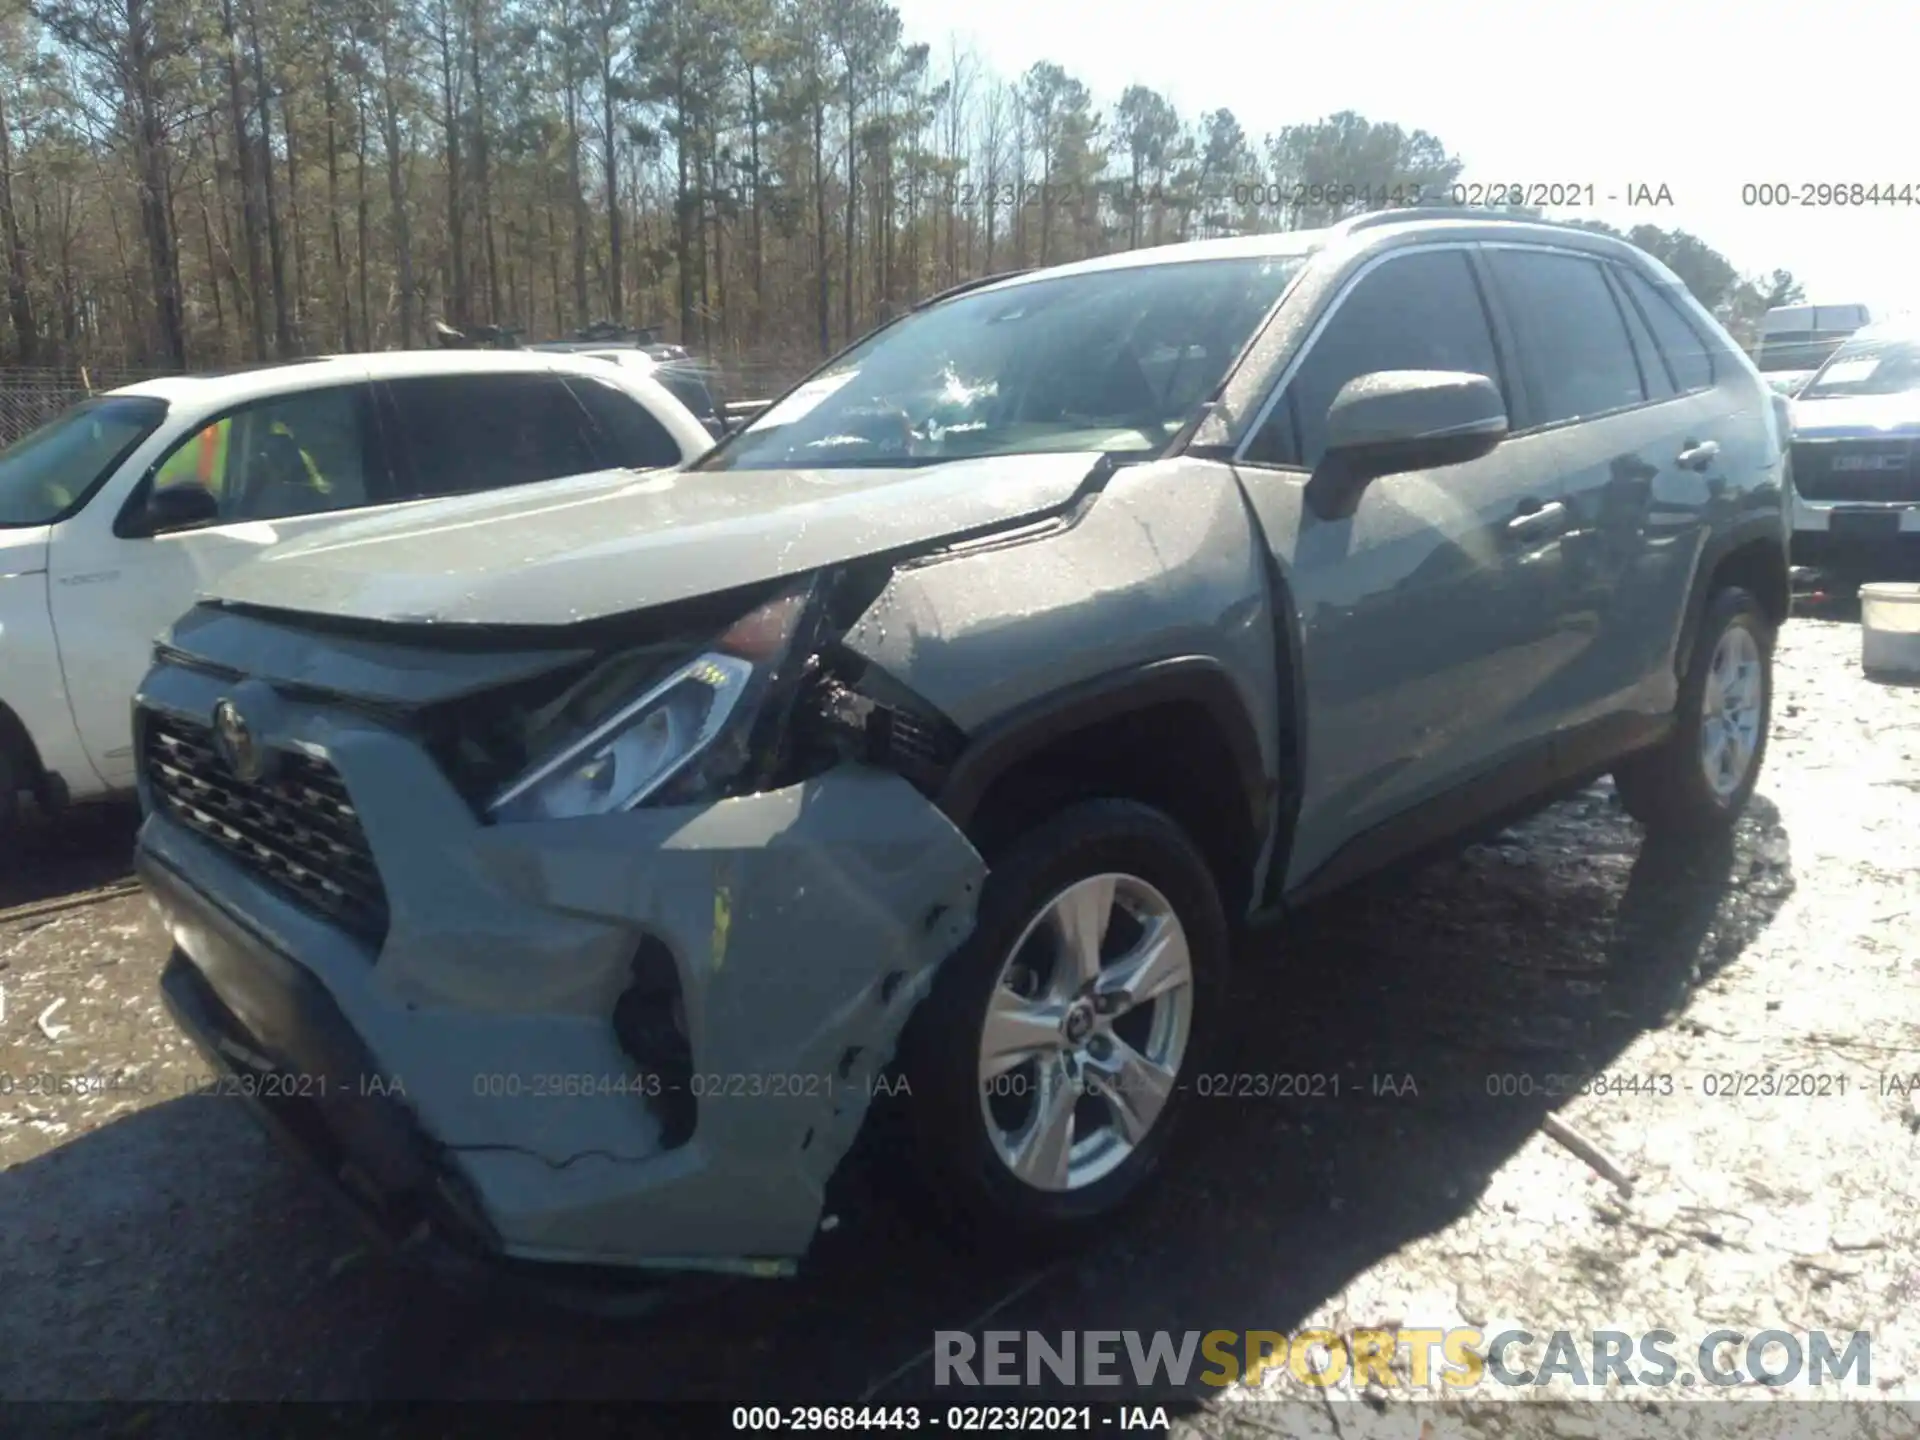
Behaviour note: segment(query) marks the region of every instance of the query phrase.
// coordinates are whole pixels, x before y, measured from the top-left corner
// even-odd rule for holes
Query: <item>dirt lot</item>
[[[39,857],[1,893],[0,945],[0,1072],[14,1083],[0,1098],[0,1395],[17,1398],[701,1397],[740,1401],[927,1398],[934,1329],[1295,1329],[1309,1325],[1671,1330],[1687,1345],[1713,1329],[1871,1331],[1873,1394],[1920,1400],[1920,1088],[1920,954],[1920,691],[1869,684],[1858,670],[1859,629],[1845,619],[1796,618],[1782,637],[1775,732],[1760,794],[1731,844],[1683,853],[1647,846],[1603,784],[1491,843],[1349,895],[1249,942],[1240,974],[1244,1073],[1338,1073],[1340,1099],[1211,1098],[1200,1110],[1187,1167],[1097,1247],[1037,1272],[991,1252],[965,1258],[855,1178],[820,1249],[821,1272],[794,1282],[745,1282],[668,1320],[618,1325],[450,1296],[361,1250],[355,1233],[258,1133],[239,1101],[186,1094],[199,1068],[155,1000],[164,944],[143,897],[130,893],[51,911],[39,903],[123,876],[133,817],[114,811],[79,817],[41,837]],[[1410,1414],[1403,1403],[1268,1407],[1195,1386],[1210,1407],[1182,1423],[1213,1434],[1351,1434]],[[1510,1408],[1477,1412],[1476,1434],[1597,1434],[1589,1422]],[[1541,1129],[1554,1110],[1635,1177],[1629,1196]],[[128,1074],[152,1093],[27,1094],[28,1076]],[[1820,1407],[1848,1435],[1914,1434],[1914,1410]],[[1595,1071],[1646,1078],[1641,1093],[1563,1096],[1554,1077]],[[1809,1094],[1749,1094],[1748,1074],[1828,1076]]]

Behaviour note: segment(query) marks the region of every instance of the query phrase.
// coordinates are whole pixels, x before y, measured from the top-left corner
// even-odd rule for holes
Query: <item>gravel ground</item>
[[[458,1298],[375,1256],[231,1099],[196,1094],[201,1067],[158,1007],[155,982],[166,948],[143,897],[119,890],[134,819],[120,810],[80,813],[39,836],[34,861],[1,884],[0,1157],[0,1397],[49,1399],[682,1398],[902,1402],[931,1397],[934,1329],[1337,1330],[1380,1325],[1675,1332],[1686,1347],[1712,1329],[1871,1332],[1874,1397],[1920,1401],[1920,1108],[1920,691],[1870,684],[1859,671],[1859,628],[1846,619],[1796,618],[1782,635],[1774,737],[1759,795],[1730,843],[1685,851],[1646,845],[1604,783],[1483,846],[1354,891],[1249,942],[1239,974],[1243,1074],[1337,1074],[1340,1099],[1214,1098],[1199,1106],[1187,1166],[1090,1249],[1039,1270],[992,1251],[962,1257],[871,1184],[887,1157],[874,1154],[849,1176],[815,1273],[793,1282],[743,1282],[665,1320],[613,1324],[498,1300]],[[1193,1387],[1206,1406],[1179,1424],[1210,1435],[1599,1435],[1659,1412],[1628,1406],[1418,1408],[1400,1398],[1328,1403],[1282,1373],[1224,1392]],[[1772,1406],[1805,1433],[1916,1435],[1914,1409]],[[1630,1195],[1541,1128],[1554,1112],[1633,1177]],[[1641,1093],[1562,1095],[1555,1077],[1591,1072],[1642,1077]],[[122,1088],[46,1094],[48,1077],[135,1077]],[[1822,1077],[1807,1095],[1740,1093],[1787,1074]],[[105,885],[97,899],[56,909],[61,897]]]

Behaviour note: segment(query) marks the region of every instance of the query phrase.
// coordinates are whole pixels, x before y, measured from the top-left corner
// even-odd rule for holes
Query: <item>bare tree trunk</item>
[[[321,39],[322,51],[326,164],[327,209],[330,244],[330,289],[336,316],[335,324],[338,349],[354,351],[352,302],[346,279],[345,243],[340,211],[338,114],[340,98],[332,37],[324,34]]]
[[[10,121],[4,106],[4,94],[0,92],[0,227],[7,255],[7,281],[8,311],[14,332],[16,357],[21,365],[35,365],[39,358],[39,337],[29,284],[30,258],[16,208],[13,190],[14,161],[9,127]]]
[[[696,262],[695,250],[700,243],[695,193],[697,158],[689,155],[692,139],[689,130],[684,70],[676,72],[674,133],[677,171],[675,202],[675,245],[679,308],[679,334],[682,345],[694,343]]]
[[[462,177],[463,160],[460,133],[460,95],[456,85],[456,65],[449,0],[440,0],[439,42],[442,97],[449,249],[448,267],[449,323],[463,331],[469,324],[469,313]]]
[[[282,76],[280,114],[287,147],[288,224],[291,231],[294,262],[294,280],[290,303],[296,353],[303,353],[306,346],[306,304],[308,296],[305,234],[302,226],[295,127],[285,99],[287,89]]]
[[[702,249],[703,276],[711,275],[711,306],[702,316],[703,342],[709,350],[713,346],[715,331],[723,344],[727,334],[727,300],[725,266],[725,208],[719,201],[723,194],[717,149],[710,142],[708,160],[713,179],[710,192],[713,196],[711,264],[709,268],[706,247]]]
[[[383,100],[383,140],[386,151],[392,240],[394,251],[400,312],[400,348],[409,350],[414,344],[416,287],[411,233],[406,204],[407,193],[402,160],[399,101],[395,91],[391,53],[383,30],[382,35]]]
[[[209,134],[213,175],[220,216],[218,239],[223,259],[222,276],[228,284],[236,327],[244,331],[248,312],[245,282],[234,258],[235,250],[228,182],[232,176],[230,167],[219,151],[219,129],[209,116]],[[239,336],[243,349],[235,354],[244,353],[246,335]]]
[[[750,343],[757,347],[762,341],[765,316],[765,265],[762,197],[761,122],[757,67],[750,63],[747,67],[749,147],[751,171],[750,224],[751,268],[753,296],[749,328]]]
[[[561,277],[558,239],[554,217],[556,207],[552,202],[549,192],[549,202],[545,207],[546,233],[551,288],[556,319],[556,332],[564,330],[567,325],[567,311]]]
[[[625,305],[623,263],[622,220],[620,202],[615,103],[615,81],[612,56],[602,46],[602,93],[603,131],[606,145],[605,174],[609,226],[608,289],[611,319],[617,323],[625,323]]]
[[[283,358],[296,353],[289,301],[272,152],[272,133],[270,104],[256,4],[248,0],[247,15],[253,63],[254,95],[259,123],[257,166],[262,187],[273,293],[276,353]]]
[[[853,62],[848,58],[845,91],[848,141],[842,308],[844,338],[849,344],[854,339],[858,178],[858,156],[859,150],[857,121],[858,107]]]
[[[265,289],[258,206],[258,191],[254,171],[256,158],[248,115],[240,37],[233,0],[222,0],[221,13],[230,123],[234,134],[237,181],[241,199],[241,219],[246,260],[247,310],[254,359],[263,361],[270,357],[265,327]]]
[[[222,257],[216,245],[203,180],[199,190],[199,210],[202,223],[203,242],[207,257],[210,293],[213,302],[218,349],[222,356],[226,356],[225,312],[220,289]]]
[[[538,283],[535,252],[535,238],[537,231],[537,216],[535,203],[529,198],[525,207],[525,220],[523,258],[526,273],[527,305],[524,314],[516,313],[515,322],[523,324],[528,335],[536,336],[540,333]],[[554,302],[556,309],[560,302],[556,292]]]
[[[159,103],[153,50],[154,38],[147,0],[127,0],[129,47],[129,106],[136,123],[141,218],[152,280],[160,355],[166,364],[184,370],[187,358],[183,309],[168,192],[166,134]]]
[[[590,219],[584,188],[582,165],[578,83],[573,67],[573,58],[570,50],[565,59],[565,108],[567,131],[568,174],[572,223],[573,320],[576,325],[585,325],[590,321],[587,260]],[[550,210],[549,225],[551,234],[552,219]]]
[[[502,324],[500,279],[493,218],[492,185],[483,57],[485,11],[482,5],[475,3],[468,17],[468,42],[474,93],[474,151],[483,253],[486,272],[489,323]]]
[[[373,349],[374,326],[369,302],[370,216],[367,145],[368,137],[367,110],[362,70],[355,74],[356,156],[356,268],[359,318],[359,329],[353,349]]]
[[[812,178],[815,202],[817,250],[817,339],[820,353],[823,357],[831,353],[830,320],[829,235],[826,193],[826,176],[824,147],[825,105],[816,95],[812,109],[813,167]]]

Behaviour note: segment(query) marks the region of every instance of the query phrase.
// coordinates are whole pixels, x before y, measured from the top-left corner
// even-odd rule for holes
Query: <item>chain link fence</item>
[[[0,444],[9,444],[62,413],[69,406],[91,395],[152,377],[159,372],[117,367],[28,368],[0,367]]]

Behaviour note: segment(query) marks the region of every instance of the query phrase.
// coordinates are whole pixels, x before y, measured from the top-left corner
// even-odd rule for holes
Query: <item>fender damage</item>
[[[818,1226],[826,1184],[855,1139],[908,1015],[926,993],[939,963],[969,933],[985,866],[966,838],[904,780],[850,766],[791,789],[726,802],[694,815],[647,811],[557,827],[544,837],[489,831],[478,858],[502,885],[561,911],[608,920],[661,939],[677,960],[681,992],[697,1116],[685,1147],[648,1153],[591,1105],[535,1106],[502,1127],[520,1142],[455,1147],[517,1255],[667,1265],[730,1256],[785,1260],[802,1256]]]

